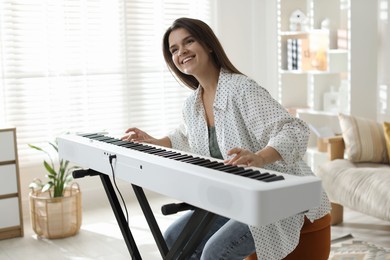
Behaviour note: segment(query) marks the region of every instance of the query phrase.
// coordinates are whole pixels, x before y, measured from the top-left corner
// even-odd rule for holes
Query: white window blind
[[[41,156],[28,147],[28,142],[43,147],[47,141],[53,141],[55,137],[66,132],[85,131],[106,131],[113,135],[120,136],[127,127],[136,126],[157,137],[166,133],[180,122],[182,101],[191,92],[179,85],[168,71],[162,57],[162,35],[174,19],[185,16],[199,18],[210,24],[211,18],[210,0],[186,1],[174,0],[3,0],[0,5],[0,124],[12,125],[17,127],[19,159],[22,166],[42,161]]]

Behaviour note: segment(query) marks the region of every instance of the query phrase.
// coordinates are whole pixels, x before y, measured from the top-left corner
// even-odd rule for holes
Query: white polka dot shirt
[[[273,99],[267,91],[250,78],[244,75],[230,73],[222,69],[220,74],[213,108],[216,134],[220,150],[224,158],[227,159],[227,151],[235,147],[244,148],[256,152],[267,146],[271,146],[279,152],[283,160],[263,167],[277,171],[297,175],[312,175],[310,168],[303,162],[302,158],[306,151],[309,132],[307,125],[301,120],[290,115],[277,101]],[[282,259],[296,247],[299,241],[300,230],[303,224],[305,215],[312,221],[320,218],[330,212],[330,205],[326,195],[323,191],[323,198],[320,207],[312,209],[304,215],[300,214],[287,218],[265,226],[257,227],[249,226],[255,241],[257,255],[259,259]],[[183,107],[183,124],[168,135],[172,144],[172,148],[210,157],[208,131],[200,88],[198,88],[186,100]]]

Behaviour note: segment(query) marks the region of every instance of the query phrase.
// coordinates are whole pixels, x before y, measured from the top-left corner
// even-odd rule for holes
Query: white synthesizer
[[[116,157],[112,161],[116,179],[120,179],[141,187],[187,203],[214,213],[251,225],[258,226],[265,225],[320,205],[321,194],[322,190],[321,182],[316,176],[296,176],[263,169],[223,165],[220,160],[211,159],[151,145],[129,142],[98,134],[86,134],[84,135],[65,135],[58,138],[59,153],[60,157],[82,167],[92,169],[98,172],[112,176],[112,171],[109,159],[110,154]]]

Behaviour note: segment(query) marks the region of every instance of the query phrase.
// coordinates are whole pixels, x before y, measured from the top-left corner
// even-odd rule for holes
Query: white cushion
[[[371,164],[353,163],[348,160],[340,159],[321,164],[317,169],[316,173],[322,180],[323,186],[331,201],[372,216],[386,220],[390,220],[390,166],[386,164]]]
[[[385,138],[382,125],[373,120],[363,118],[349,115],[339,114],[339,121],[342,132],[342,135],[345,143],[347,158],[353,162],[364,162],[387,163],[389,159],[388,157]]]

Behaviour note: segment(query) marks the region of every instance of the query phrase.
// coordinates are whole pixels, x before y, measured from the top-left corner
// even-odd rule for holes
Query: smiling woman
[[[213,166],[213,170],[220,170],[239,165],[262,168],[299,176],[309,176],[314,174],[303,160],[309,136],[309,127],[300,119],[289,114],[268,92],[251,78],[239,72],[230,62],[217,37],[206,23],[200,20],[185,17],[176,19],[163,35],[163,47],[164,59],[173,75],[193,91],[184,102],[181,115],[183,120],[177,128],[161,138],[156,138],[133,126],[127,129],[122,139],[155,144],[206,157],[211,157],[223,160],[226,165]],[[196,248],[185,250],[182,256],[197,259],[242,259],[254,253],[259,259],[283,259],[294,252],[300,243],[301,233],[306,219],[310,225],[324,218],[324,230],[316,244],[323,245],[324,250],[312,252],[309,259],[327,259],[330,246],[330,220],[329,215],[330,205],[326,194],[320,188],[321,202],[318,207],[287,217],[265,225],[257,226],[248,225],[227,216],[218,215],[210,224],[206,234]],[[196,210],[182,215],[169,226],[164,235],[168,248],[175,249],[191,221],[197,214]],[[308,243],[303,243],[307,247]]]
[[[172,31],[169,37],[169,42],[172,43],[170,49],[172,54],[172,58],[173,62],[178,70],[187,75],[192,75],[196,77],[201,76],[198,74],[207,74],[214,73],[214,76],[220,74],[209,55],[210,51],[193,37],[187,30],[182,28]],[[211,68],[215,68],[213,72],[209,70]]]
[[[195,16],[207,21],[211,19],[210,0],[198,0],[185,3],[181,1],[171,1],[167,4],[159,0],[114,0],[94,1],[88,0],[80,2],[69,0],[50,1],[32,0],[5,0],[0,2],[0,52],[2,57],[0,61],[0,124],[17,126],[20,161],[22,166],[38,163],[39,159],[28,147],[28,142],[42,146],[64,132],[73,131],[107,131],[114,135],[121,133],[124,128],[130,124],[137,124],[155,134],[165,132],[178,122],[176,115],[180,110],[183,99],[189,94],[186,89],[177,87],[177,83],[170,75],[162,59],[161,46],[161,31],[178,16]]]

